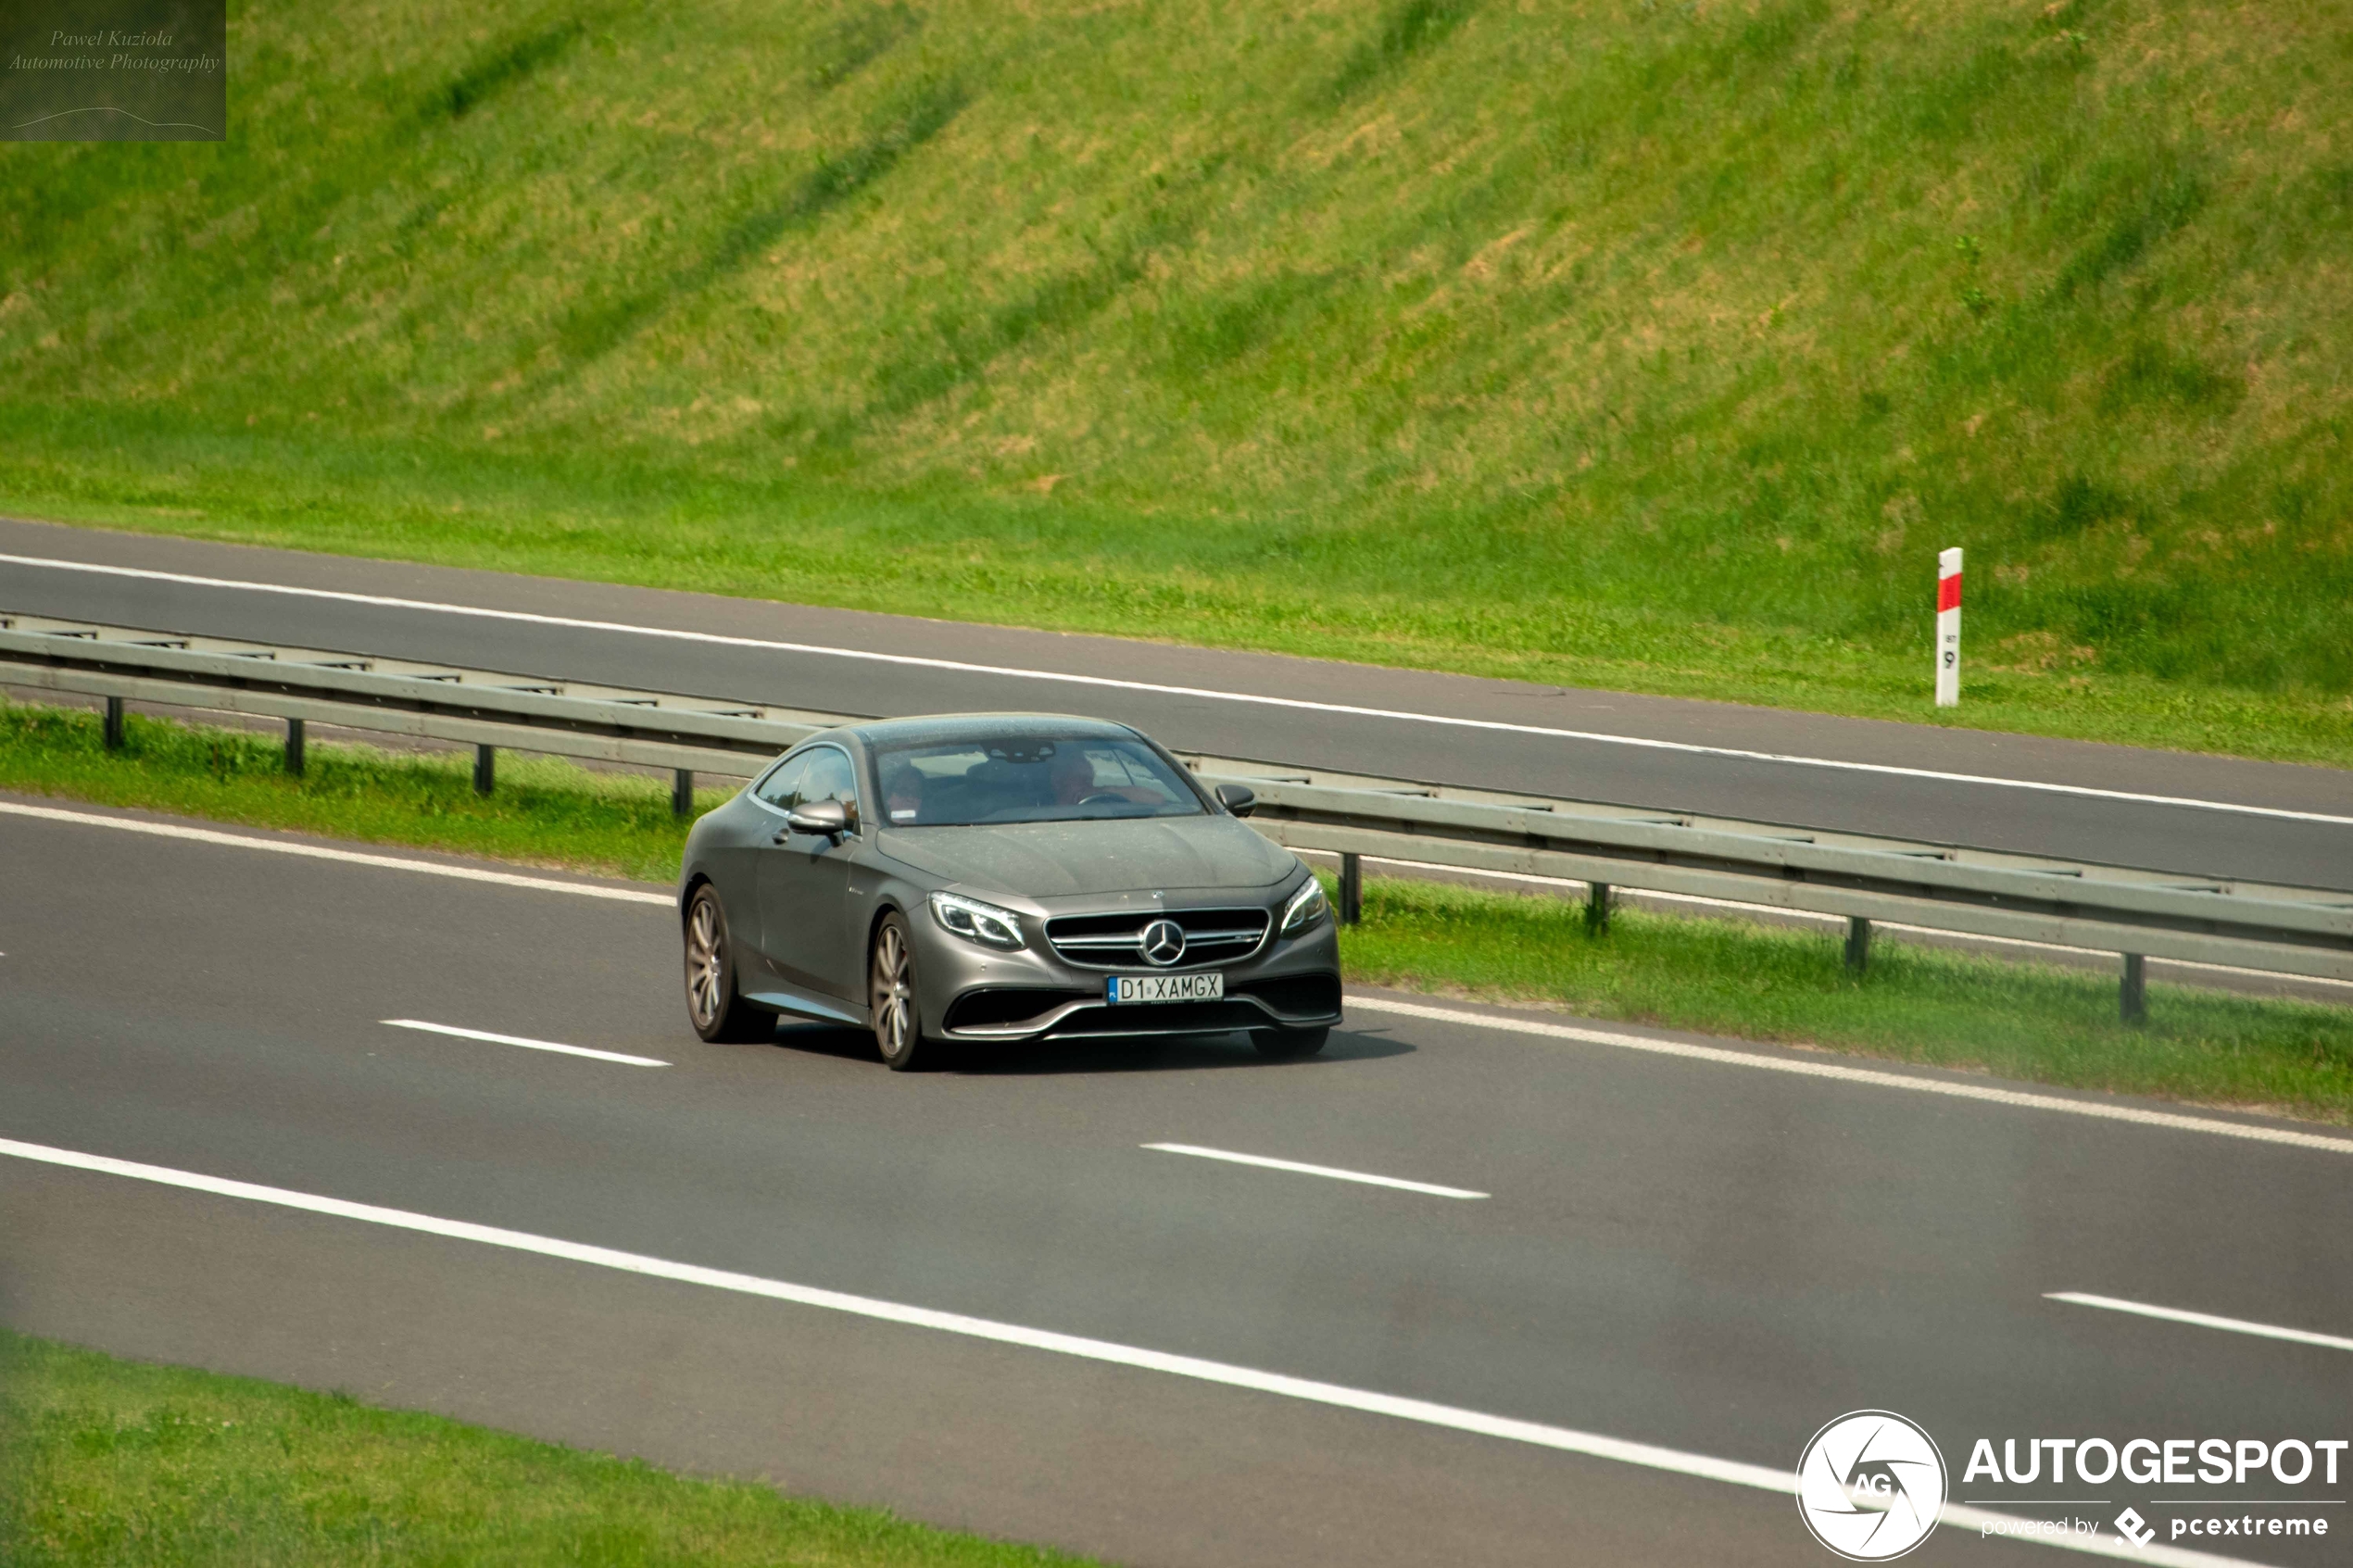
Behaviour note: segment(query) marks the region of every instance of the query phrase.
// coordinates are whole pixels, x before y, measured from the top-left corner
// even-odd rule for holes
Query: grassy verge
[[[745,479],[650,460],[464,452],[428,442],[358,445],[325,436],[262,437],[187,431],[155,413],[122,420],[85,408],[70,423],[0,405],[0,508],[19,515],[228,542],[1248,650],[1906,721],[2353,768],[2353,698],[2325,687],[2188,681],[2087,663],[2093,646],[2045,631],[1973,630],[1959,709],[1930,707],[1929,655],[1919,626],[1882,634],[1716,619],[1629,590],[1606,599],[1508,564],[1464,569],[1467,525],[1436,529],[1412,560],[1340,535],[1269,544],[1265,530],[1164,527],[1150,512],[1110,506],[1042,512],[1022,502],[912,490],[854,492],[786,478]]]
[[[395,752],[347,745],[310,745],[302,778],[286,775],[279,743],[258,734],[127,716],[125,749],[106,753],[98,717],[84,711],[0,701],[0,788],[371,842],[403,845],[658,882],[674,880],[688,824],[673,816],[667,783],[635,775],[589,771],[559,759],[500,754],[496,792],[488,798],[472,793],[471,754]],[[700,790],[698,809],[718,805],[729,792]]]
[[[645,1464],[512,1436],[431,1415],[388,1411],[251,1379],[134,1362],[0,1331],[0,1559],[19,1568],[381,1563],[823,1565],[826,1568],[1045,1568],[1083,1559],[915,1524],[876,1510],[842,1508],[786,1497],[760,1485],[686,1479]]]
[[[2353,1010],[2152,985],[2147,1025],[2127,1028],[2119,1020],[2114,978],[1881,941],[1864,977],[1847,972],[1833,935],[1620,909],[1604,937],[1586,935],[1581,903],[1428,884],[1377,880],[1367,883],[1364,924],[1342,935],[1348,976],[1356,982],[1558,1006],[1579,1014],[1797,1044],[2073,1086],[2270,1110],[2341,1123],[2353,1122]]]
[[[1621,910],[1604,939],[1585,936],[1580,906],[1555,899],[1378,879],[1368,885],[1365,923],[1342,934],[1343,961],[1353,981],[1565,1007],[1581,1014],[1800,1044],[2076,1086],[2278,1110],[2320,1120],[2353,1123],[2353,1010],[2153,985],[2149,1024],[2130,1030],[2117,1022],[2114,981],[2096,975],[1882,942],[1866,977],[1848,975],[1830,936],[1731,922]],[[316,745],[304,779],[284,776],[275,745],[258,736],[131,718],[125,751],[105,754],[94,714],[22,706],[0,708],[0,788],[662,880],[674,877],[684,834],[658,782],[591,772],[554,760],[503,767],[496,797],[475,797],[465,760]]]

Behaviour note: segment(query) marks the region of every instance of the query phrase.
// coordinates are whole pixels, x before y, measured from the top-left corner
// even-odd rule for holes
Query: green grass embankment
[[[1585,935],[1581,904],[1378,878],[1368,884],[1365,923],[1341,932],[1342,963],[1351,981],[1567,1009],[1581,1015],[1789,1043],[2070,1085],[2271,1110],[2324,1121],[2353,1123],[2353,1010],[2156,985],[2145,1027],[2120,1024],[2113,978],[1881,941],[1864,977],[1846,972],[1833,937],[1739,922],[1619,910],[1605,938]],[[487,800],[472,793],[470,759],[313,744],[303,779],[284,776],[276,743],[247,732],[202,729],[131,716],[124,752],[107,754],[92,713],[0,704],[0,788],[661,881],[674,879],[686,828],[670,816],[666,785],[658,780],[588,772],[561,760],[501,761],[499,790]]]
[[[1972,0],[1946,6],[1403,0],[1365,7],[819,3],[649,8],[560,0],[358,0],[323,10],[251,0],[232,25],[233,134],[227,144],[0,144],[0,508],[207,536],[2352,765],[2353,387],[2353,19],[2323,1]],[[1957,715],[1928,709],[1928,610],[1935,549],[1969,549],[1968,695]]]

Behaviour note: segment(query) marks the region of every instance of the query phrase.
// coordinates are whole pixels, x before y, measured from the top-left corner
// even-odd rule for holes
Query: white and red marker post
[[[1936,629],[1935,705],[1940,708],[1958,706],[1960,692],[1959,659],[1962,586],[1962,549],[1956,547],[1941,551],[1939,558]]]

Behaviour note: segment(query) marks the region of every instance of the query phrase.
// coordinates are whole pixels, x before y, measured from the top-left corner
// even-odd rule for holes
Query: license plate
[[[1120,975],[1106,978],[1106,1001],[1113,1004],[1164,1003],[1222,999],[1224,977],[1220,972],[1174,974]]]

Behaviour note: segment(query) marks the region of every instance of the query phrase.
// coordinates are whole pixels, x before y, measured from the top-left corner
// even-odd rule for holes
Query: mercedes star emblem
[[[1161,919],[1152,922],[1143,929],[1139,944],[1142,956],[1152,964],[1164,967],[1176,963],[1183,955],[1186,944],[1185,935],[1181,927],[1172,920]]]

